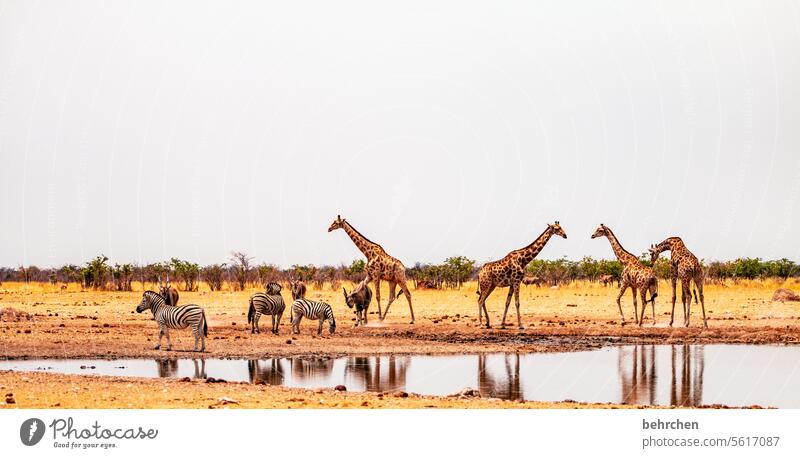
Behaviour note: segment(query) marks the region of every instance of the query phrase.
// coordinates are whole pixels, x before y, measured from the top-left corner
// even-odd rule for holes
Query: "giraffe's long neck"
[[[606,228],[606,236],[609,241],[617,259],[624,264],[632,261],[637,259],[636,257],[624,249],[616,237],[610,229]]]
[[[380,246],[369,240],[358,232],[350,223],[345,221],[343,227],[345,231],[359,250],[369,259],[375,255],[376,248],[380,248]]]
[[[546,244],[553,234],[553,231],[549,226],[540,236],[529,245],[519,251],[522,253],[520,259],[522,265],[526,265],[536,257]]]
[[[669,239],[667,239],[658,244],[655,249],[658,254],[662,253],[665,251],[671,251],[673,250],[673,246]]]

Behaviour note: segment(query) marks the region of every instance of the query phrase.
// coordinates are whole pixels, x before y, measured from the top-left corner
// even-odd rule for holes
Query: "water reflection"
[[[383,392],[404,390],[407,383],[406,374],[411,358],[407,356],[396,356],[392,355],[384,357],[349,357],[344,369],[345,379],[354,383],[365,391]]]
[[[491,358],[496,357],[496,355],[478,355],[478,389],[482,396],[516,400],[522,398],[522,394],[520,371],[520,355],[516,353],[514,354],[503,354],[502,370],[492,370],[492,367],[486,363]]]
[[[155,360],[158,376],[162,378],[167,377],[173,378],[178,376],[179,372],[179,359],[162,359],[160,360]],[[191,359],[194,368],[194,372],[191,378],[207,378],[205,370],[206,359]]]
[[[672,379],[670,395],[670,404],[677,406],[697,406],[702,405],[703,383],[705,359],[703,346],[693,346],[687,345],[677,346],[673,345],[671,350],[671,367]]]
[[[655,404],[657,385],[656,368],[656,355],[654,346],[639,345],[619,350],[618,355],[617,366],[622,403],[629,404]]]
[[[285,372],[284,363],[289,364],[285,361],[280,359],[269,359],[265,360],[247,360],[248,366],[249,382],[256,383],[262,382],[271,385],[283,385]]]
[[[485,397],[549,401],[566,400],[654,405],[697,406],[708,404],[738,406],[753,405],[800,408],[800,390],[790,389],[800,385],[800,346],[711,345],[629,345],[568,353],[496,354],[384,356],[351,356],[339,358],[267,358],[255,360],[232,359],[26,360],[0,361],[0,370],[33,371],[88,375],[190,378],[203,379],[210,376],[218,379],[312,389],[345,385],[348,391],[401,391],[429,395],[451,395],[469,387],[476,389]]]

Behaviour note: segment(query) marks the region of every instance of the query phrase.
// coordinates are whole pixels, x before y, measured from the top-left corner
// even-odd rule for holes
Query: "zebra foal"
[[[281,289],[279,284],[272,282],[267,285],[265,293],[256,293],[251,296],[249,300],[248,322],[251,326],[251,333],[260,333],[258,322],[262,314],[272,316],[272,334],[278,334],[280,321],[285,309],[285,303],[280,293]]]
[[[153,312],[155,321],[159,324],[159,334],[158,343],[153,349],[160,349],[163,335],[167,337],[167,350],[171,350],[171,342],[168,329],[183,329],[191,326],[195,339],[194,350],[197,351],[198,339],[202,343],[200,351],[205,351],[205,338],[207,334],[207,323],[204,311],[199,305],[189,304],[177,307],[166,304],[164,297],[153,291],[146,291],[143,295],[141,303],[135,309],[139,313],[149,309]]]
[[[293,304],[291,309],[293,333],[299,334],[299,325],[302,318],[305,317],[311,320],[315,319],[319,320],[318,334],[321,334],[324,321],[329,320],[329,331],[331,335],[335,332],[336,324],[332,309],[330,305],[324,302],[320,302],[303,299],[298,299]]]

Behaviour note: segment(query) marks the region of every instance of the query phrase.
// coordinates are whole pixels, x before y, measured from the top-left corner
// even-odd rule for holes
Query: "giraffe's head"
[[[330,232],[340,228],[344,227],[345,219],[341,218],[341,216],[337,214],[337,217],[331,224],[328,230],[328,232]]]
[[[610,231],[609,230],[604,224],[600,224],[600,225],[596,230],[591,237],[593,239],[600,237],[606,236],[608,235]]]
[[[661,253],[668,250],[672,250],[672,245],[675,241],[680,239],[676,237],[671,237],[658,244],[651,245],[651,246],[648,250],[650,254],[652,264],[655,263]]]
[[[654,265],[657,260],[658,259],[661,252],[658,249],[656,245],[651,245],[651,246],[648,250],[650,254],[650,260],[653,265]]]
[[[551,231],[555,234],[567,239],[567,236],[565,232],[561,227],[559,221],[557,221],[553,224],[550,224],[549,227]]]

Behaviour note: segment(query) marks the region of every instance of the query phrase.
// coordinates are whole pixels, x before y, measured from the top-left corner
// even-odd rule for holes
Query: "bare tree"
[[[231,270],[239,290],[244,290],[250,276],[251,270],[252,269],[251,262],[254,259],[243,252],[233,251],[230,259],[232,262]]]

